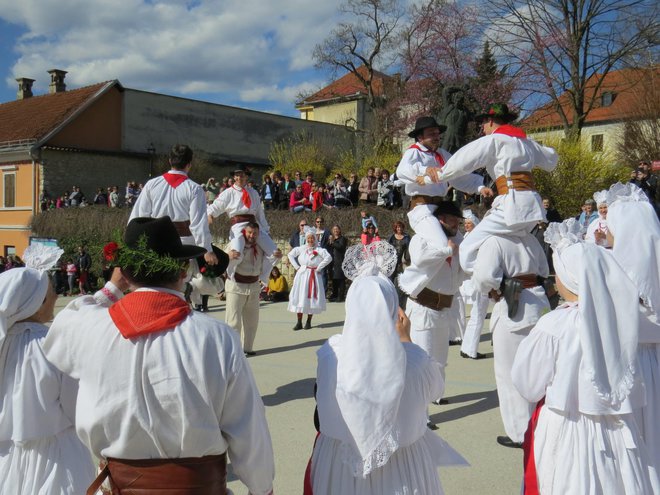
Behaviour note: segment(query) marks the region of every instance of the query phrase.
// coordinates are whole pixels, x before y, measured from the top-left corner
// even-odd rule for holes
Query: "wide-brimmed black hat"
[[[438,205],[436,211],[433,213],[436,217],[442,214],[455,216],[459,218],[464,218],[462,210],[454,203],[451,201],[441,201]]]
[[[513,121],[518,118],[518,114],[510,112],[507,105],[503,103],[496,103],[490,105],[485,113],[474,116],[475,121],[479,122],[486,119],[492,118],[496,118],[508,123]]]
[[[191,259],[204,254],[206,249],[198,246],[182,244],[180,237],[170,217],[166,216],[159,218],[155,218],[141,217],[135,218],[128,223],[124,236],[124,242],[128,248],[135,249],[141,249],[139,242],[143,235],[146,239],[146,247],[155,252],[160,256],[167,256],[179,260]]]
[[[227,269],[229,262],[229,255],[216,246],[212,244],[213,251],[218,259],[218,264],[214,265],[208,265],[203,255],[197,257],[197,261],[200,271],[204,276],[215,277],[221,276]]]
[[[440,124],[438,124],[434,117],[430,117],[421,117],[416,120],[415,127],[413,130],[408,133],[408,137],[415,138],[425,129],[430,128],[439,128],[440,132],[444,132],[447,128],[447,126]]]
[[[233,168],[232,175],[236,175],[238,173],[243,173],[248,176],[252,175],[251,174],[251,173],[247,166],[243,164],[235,163]]]

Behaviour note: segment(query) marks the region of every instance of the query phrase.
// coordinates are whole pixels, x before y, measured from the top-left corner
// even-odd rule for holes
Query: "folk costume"
[[[206,214],[206,198],[204,188],[190,179],[185,171],[173,169],[162,175],[151,179],[145,184],[132,209],[129,218],[129,222],[135,218],[142,217],[158,218],[167,216],[171,218],[176,227],[182,242],[187,245],[195,245],[205,248],[207,252],[211,252],[211,236]]]
[[[585,237],[584,236],[585,241],[595,243],[603,247],[607,248],[611,247],[606,238],[601,240],[596,240],[595,235],[596,231],[606,234],[608,232],[607,223],[607,212],[603,217],[599,211],[597,219],[589,224],[586,230]],[[607,206],[607,190],[595,192],[593,197],[598,207]]]
[[[193,312],[178,291],[166,288],[140,288],[124,297],[106,287],[116,301],[109,307],[88,296],[76,299],[57,315],[44,345],[45,356],[61,371],[79,381],[76,421],[77,433],[94,455],[109,462],[97,483],[107,474],[117,494],[128,488],[145,494],[160,493],[167,488],[169,494],[226,494],[226,455],[231,459],[233,471],[252,494],[271,494],[274,474],[273,453],[263,405],[236,333],[226,325],[201,313]],[[157,263],[170,265],[172,260],[183,260],[202,254],[201,248],[181,244],[169,219],[139,219],[128,224],[124,244],[132,250],[122,259],[124,247],[119,250],[120,262],[130,256],[142,256],[141,261],[158,257]],[[137,241],[143,233],[148,237],[147,249],[136,250]]]
[[[324,249],[316,246],[315,232],[310,229],[306,235],[306,239],[314,237],[315,243],[314,248],[307,245],[294,248],[288,253],[288,258],[291,264],[296,270],[292,288],[289,295],[288,311],[298,313],[298,323],[295,329],[300,329],[302,314],[308,315],[306,328],[311,328],[311,321],[312,315],[322,313],[326,308],[326,299],[322,276],[322,270],[332,262],[332,256]]]
[[[476,174],[466,174],[453,180],[432,183],[427,176],[425,185],[420,185],[416,181],[419,176],[425,176],[428,167],[444,167],[452,155],[442,149],[432,150],[417,142],[409,147],[404,153],[396,169],[396,176],[405,186],[405,193],[411,197],[411,209],[407,215],[411,227],[416,233],[425,238],[428,243],[437,249],[444,248],[448,257],[451,250],[447,248],[447,238],[433,215],[437,205],[448,192],[450,186],[470,194],[478,193],[483,187],[483,177]],[[410,138],[415,138],[426,128],[437,127],[442,131],[447,127],[439,124],[431,117],[423,117],[417,120],[415,129],[408,134]]]
[[[49,329],[41,323],[26,320],[38,312],[45,300],[50,282],[46,270],[57,262],[63,250],[30,245],[26,250],[24,258],[28,267],[13,268],[0,274],[0,414],[0,492],[14,495],[55,494],[77,495],[83,493],[94,477],[94,468],[90,453],[77,436],[74,426],[77,386],[76,381],[63,374],[46,360],[42,345]]]
[[[529,336],[520,344],[512,369],[513,381],[522,395],[537,407],[525,438],[525,494],[562,495],[648,494],[656,493],[657,481],[652,482],[647,450],[633,417],[633,412],[643,398],[643,388],[636,364],[638,311],[635,287],[608,251],[591,244],[579,242],[581,235],[575,218],[562,225],[552,224],[546,233],[546,238],[553,247],[553,258],[558,277],[563,286],[577,297],[577,302],[568,302],[541,318]]]
[[[640,373],[645,384],[646,398],[646,405],[635,410],[635,417],[651,456],[651,463],[656,472],[660,474],[660,425],[658,421],[660,417],[660,224],[652,206],[643,190],[632,184],[617,183],[609,189],[607,199],[608,205],[608,227],[614,239],[612,254],[636,286],[639,302],[640,319],[638,357]],[[660,492],[660,486],[655,486],[656,492]]]
[[[501,416],[506,434],[513,443],[521,443],[533,408],[513,385],[511,378],[511,367],[520,342],[526,337],[542,315],[550,310],[549,303],[539,277],[546,278],[549,273],[547,261],[542,248],[537,239],[529,233],[522,232],[518,235],[503,235],[491,236],[487,238],[478,252],[472,279],[475,289],[487,295],[492,289],[499,292],[505,278],[520,284],[518,295],[509,303],[502,296],[493,307],[490,320],[490,328],[493,337],[494,369]],[[475,236],[477,226],[469,237]]]
[[[498,193],[488,214],[464,243],[460,255],[461,265],[467,273],[472,273],[478,250],[487,238],[493,235],[506,235],[521,232],[529,232],[537,223],[546,221],[545,212],[540,195],[536,192],[531,174],[532,169],[537,167],[550,172],[556,167],[558,156],[554,149],[543,146],[528,138],[522,129],[507,124],[499,127],[492,133],[469,143],[457,151],[447,162],[441,173],[441,181],[454,181],[484,166],[491,177],[495,179]],[[488,113],[477,116],[478,119],[499,118],[509,122],[518,118],[516,114],[509,113],[508,108],[502,104],[491,105]]]
[[[229,236],[230,241],[229,250],[234,250],[240,253],[244,253],[245,239],[242,232],[249,221],[259,223],[259,235],[256,243],[266,255],[265,263],[262,272],[261,282],[267,283],[267,279],[273,264],[272,254],[278,249],[269,235],[269,227],[260,198],[259,192],[249,186],[243,187],[233,184],[232,186],[222,191],[212,204],[207,206],[207,214],[212,217],[216,217],[224,213],[229,217],[231,225]],[[227,270],[228,275],[234,272],[241,258],[237,260],[231,260]]]
[[[377,261],[368,266],[351,264],[355,270],[348,277],[354,279],[346,298],[346,319],[342,334],[331,337],[318,351],[317,392],[319,431],[311,462],[311,486],[314,495],[380,495],[386,493],[443,494],[438,474],[438,465],[467,465],[463,458],[438,436],[426,427],[426,405],[434,397],[442,394],[444,384],[438,368],[423,350],[409,342],[402,343],[395,327],[398,304],[397,291],[389,279],[396,262],[395,251],[390,270],[379,273]],[[370,247],[355,246],[349,249],[347,260],[357,251],[368,256]]]

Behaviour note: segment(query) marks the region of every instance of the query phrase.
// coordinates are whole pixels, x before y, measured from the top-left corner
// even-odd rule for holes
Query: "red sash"
[[[241,198],[243,203],[245,207],[249,209],[251,206],[251,199],[249,193],[246,188],[242,188],[241,194]],[[236,191],[240,190],[234,186],[232,186]]]
[[[527,137],[525,131],[520,128],[506,124],[508,125],[503,125],[497,128],[492,134],[502,134],[517,138],[526,139]]]
[[[429,154],[433,154],[435,159],[438,164],[439,167],[443,167],[445,165],[445,161],[442,155],[435,150],[435,151],[421,149],[417,144],[414,144],[410,146],[410,148],[415,149],[423,153]]]
[[[308,293],[307,295],[308,299],[318,299],[318,287],[315,275],[317,267],[306,267],[310,272],[310,278],[308,284]]]
[[[163,174],[163,177],[168,183],[171,187],[176,188],[186,180],[188,179],[187,175],[181,174],[177,174],[166,172],[168,173]]]
[[[171,329],[184,320],[190,314],[190,306],[182,299],[175,295],[163,292],[140,291],[128,294],[109,308],[109,313],[114,323],[123,337],[127,339]]]
[[[534,432],[537,425],[540,412],[545,402],[545,397],[538,402],[534,411],[529,421],[527,430],[524,437],[523,447],[524,451],[524,495],[539,495],[538,484],[534,454]]]

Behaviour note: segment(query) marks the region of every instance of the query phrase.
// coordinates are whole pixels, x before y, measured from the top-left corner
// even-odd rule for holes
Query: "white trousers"
[[[240,336],[244,351],[249,352],[253,351],[253,346],[259,321],[259,299],[260,287],[258,282],[252,283],[248,294],[243,294],[231,291],[231,281],[226,284],[226,323],[237,331]]]
[[[531,332],[532,326],[514,331],[510,330],[499,322],[491,328],[493,334],[494,368],[500,410],[505,432],[515,442],[522,442],[532,413],[535,405],[530,403],[519,394],[511,379],[511,368],[518,348],[522,340]]]
[[[482,293],[476,292],[472,299],[472,303],[469,320],[466,324],[461,347],[461,351],[471,357],[476,357],[480,340],[482,330],[485,320],[489,303],[488,297]]]

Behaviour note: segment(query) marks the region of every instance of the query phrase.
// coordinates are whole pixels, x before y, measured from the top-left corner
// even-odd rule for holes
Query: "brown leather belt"
[[[234,280],[239,283],[243,283],[247,284],[254,283],[260,280],[258,275],[250,276],[242,275],[238,273],[234,273]]]
[[[173,222],[174,225],[179,236],[182,237],[192,236],[192,234],[189,227],[190,227],[190,222],[191,221],[187,220],[185,221],[181,221]]]
[[[416,297],[409,297],[414,301],[423,306],[438,311],[451,307],[453,300],[453,295],[447,295],[435,292],[425,287]]]
[[[237,223],[248,222],[255,222],[256,224],[256,218],[254,215],[248,214],[244,214],[246,215],[236,215],[230,218],[230,222],[232,226],[233,225]]]
[[[539,276],[535,274],[522,274],[524,275],[519,275],[511,278],[515,279],[521,282],[524,289],[529,289],[543,284],[539,282]]]
[[[439,196],[419,195],[415,195],[411,197],[410,204],[410,209],[412,209],[419,205],[426,204],[435,205],[439,205],[443,201],[443,197]]]
[[[498,177],[495,181],[498,195],[507,194],[510,189],[521,191],[536,191],[534,180],[532,174],[529,172],[512,172],[509,177],[503,176]]]
[[[87,490],[86,495],[94,495],[106,478],[110,479],[113,495],[146,495],[153,494],[182,495],[223,495],[227,494],[226,483],[226,454],[193,458],[128,460],[109,458],[105,467]]]

